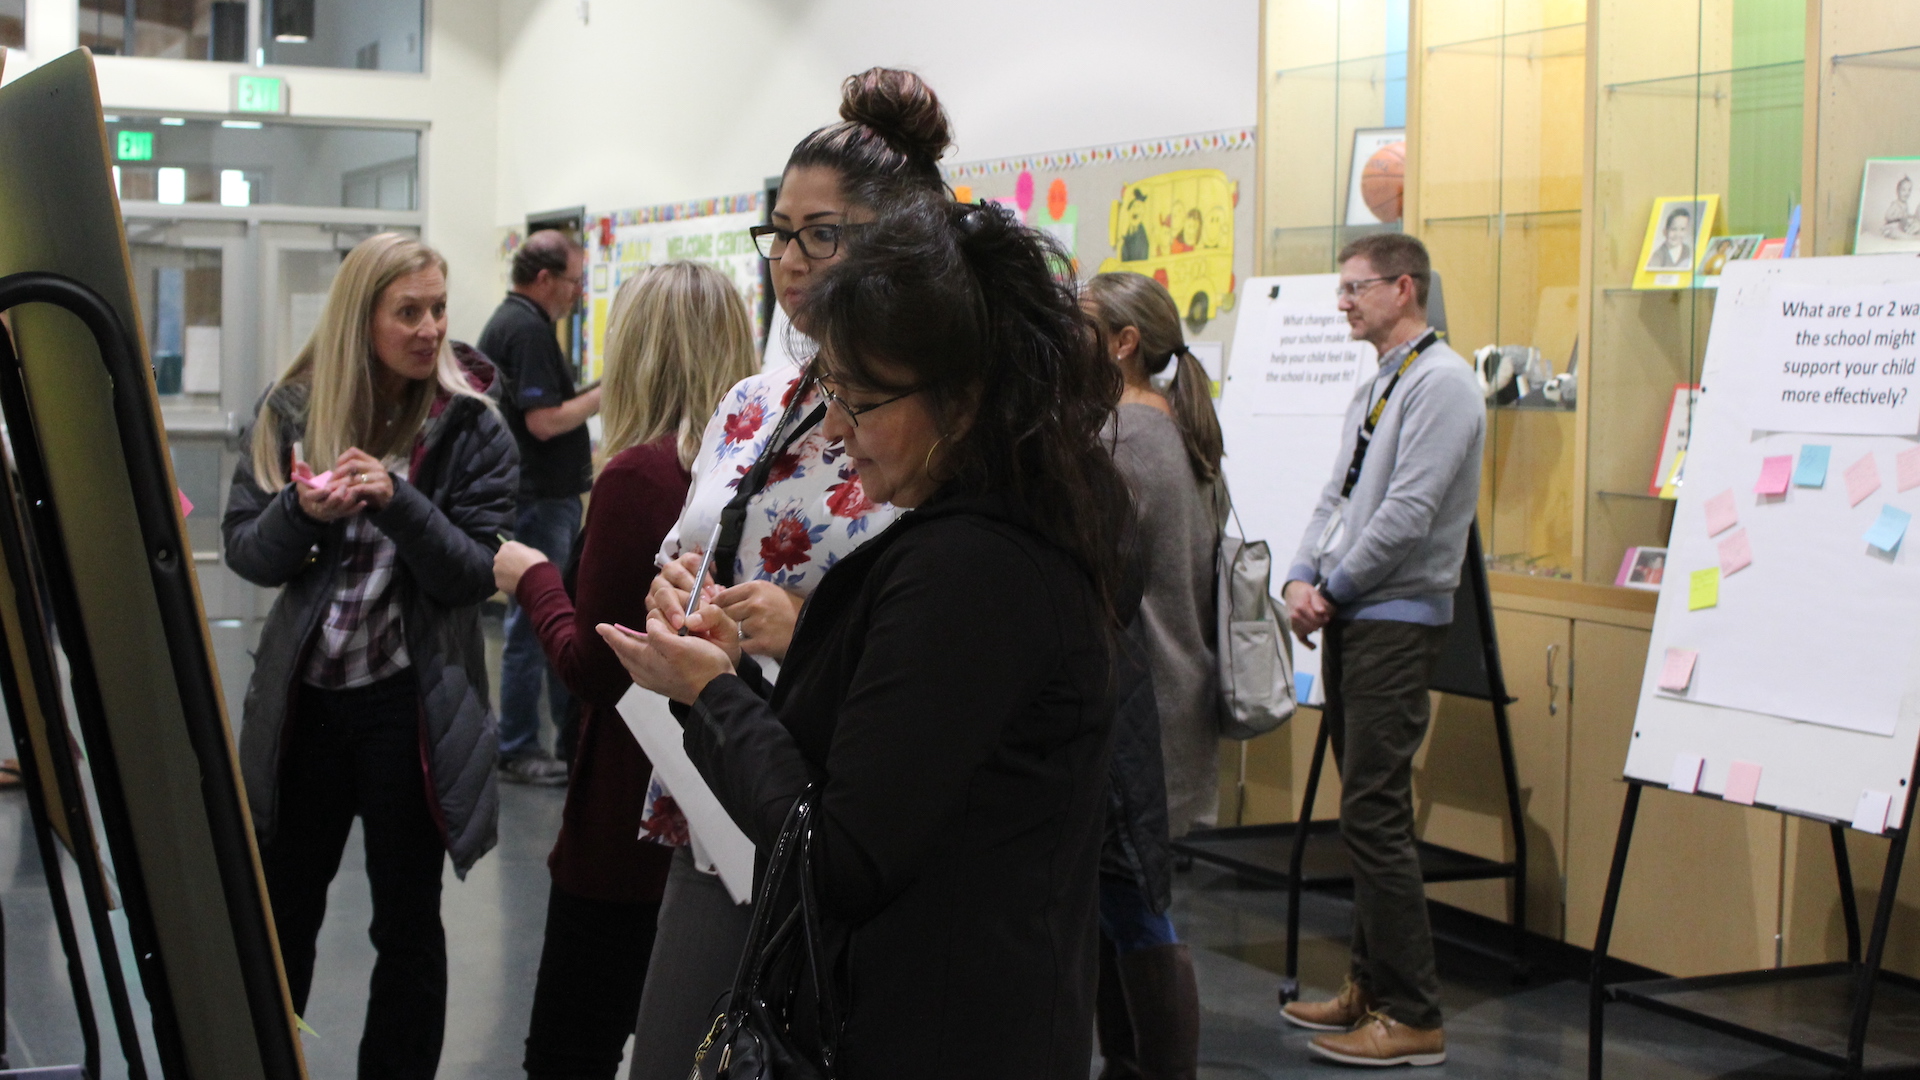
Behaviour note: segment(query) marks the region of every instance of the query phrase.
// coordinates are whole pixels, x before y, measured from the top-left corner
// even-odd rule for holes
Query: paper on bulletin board
[[[718,801],[684,750],[682,727],[669,711],[667,698],[635,686],[619,701],[618,710],[688,821],[689,830],[712,859],[727,890],[737,904],[752,900],[755,847]]]
[[[1920,281],[1869,286],[1775,285],[1770,296],[1760,345],[1762,358],[1751,383],[1754,426],[1769,431],[1874,435],[1912,435],[1920,433],[1920,377],[1915,360],[1920,357]]]

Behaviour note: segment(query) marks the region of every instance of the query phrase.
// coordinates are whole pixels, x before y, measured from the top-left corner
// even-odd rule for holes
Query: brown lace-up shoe
[[[1350,979],[1344,982],[1339,995],[1330,1001],[1316,1002],[1291,1002],[1282,1006],[1283,1019],[1296,1026],[1317,1031],[1347,1032],[1368,1015],[1373,1005],[1371,996]]]
[[[1404,1025],[1379,1012],[1370,1012],[1350,1033],[1317,1036],[1310,1043],[1310,1051],[1320,1058],[1355,1066],[1430,1066],[1446,1062],[1444,1029],[1440,1028],[1424,1029]]]

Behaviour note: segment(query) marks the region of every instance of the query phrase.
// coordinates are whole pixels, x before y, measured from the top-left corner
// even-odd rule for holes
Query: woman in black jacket
[[[328,890],[356,815],[363,821],[377,955],[360,1052],[360,1076],[431,1078],[437,1068],[444,1026],[447,956],[439,911],[442,865],[448,853],[461,876],[495,842],[497,728],[489,705],[478,607],[494,590],[492,563],[501,530],[510,528],[518,473],[515,446],[493,403],[494,369],[478,353],[447,340],[445,262],[413,238],[384,233],[362,242],[342,262],[314,337],[264,399],[248,439],[252,452],[234,474],[223,530],[228,566],[254,584],[282,588],[262,631],[244,709],[239,753],[295,1010],[304,1012]]]
[[[844,1021],[838,1039],[841,1077],[1085,1078],[1089,1071],[1095,955],[1095,879],[1106,801],[1118,539],[1130,512],[1125,487],[1098,437],[1121,389],[1057,268],[1069,265],[1063,254],[995,209],[913,194],[883,212],[804,303],[830,402],[825,432],[841,442],[869,495],[911,512],[828,571],[801,616],[777,688],[770,692],[718,607],[705,605],[688,625],[702,634],[679,638],[655,612],[644,635],[600,627],[639,683],[690,706],[687,749],[735,819],[768,851],[795,797],[818,783],[811,871],[838,956],[829,960]],[[801,1032],[817,1044],[835,1033]]]

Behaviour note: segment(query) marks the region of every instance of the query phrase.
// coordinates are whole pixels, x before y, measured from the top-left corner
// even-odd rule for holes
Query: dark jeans
[[[533,1080],[611,1080],[616,1076],[627,1038],[633,1033],[654,940],[660,903],[604,901],[575,896],[550,885],[543,949],[535,988],[524,1068]]]
[[[549,671],[547,661],[531,619],[510,597],[504,625],[505,641],[502,658],[499,725],[500,755],[503,759],[540,750],[538,706],[544,681],[552,720],[557,730],[564,726],[571,706],[570,695],[561,681]],[[560,498],[521,498],[516,511],[515,539],[542,552],[558,567],[565,568],[583,515],[579,496]]]
[[[1411,764],[1425,737],[1430,718],[1429,682],[1448,628],[1381,620],[1357,620],[1332,624],[1327,628],[1323,672],[1326,690],[1325,717],[1342,782],[1341,831],[1355,873],[1352,977],[1397,1021],[1418,1028],[1440,1027],[1439,985],[1421,873],[1415,846]]]
[[[1099,923],[1101,935],[1110,942],[1118,953],[1128,953],[1150,948],[1178,943],[1177,933],[1167,913],[1153,913],[1148,898],[1134,879],[1102,874],[1099,880]]]
[[[442,1046],[447,995],[447,953],[439,906],[445,845],[431,813],[420,747],[420,703],[412,670],[366,687],[332,692],[302,685],[283,745],[277,831],[263,852],[263,863],[288,982],[296,1012],[304,1013],[313,976],[317,938],[325,915],[328,887],[336,873],[355,816],[362,819],[373,913],[369,934],[377,953],[358,1058],[360,1079],[428,1080],[435,1074]]]

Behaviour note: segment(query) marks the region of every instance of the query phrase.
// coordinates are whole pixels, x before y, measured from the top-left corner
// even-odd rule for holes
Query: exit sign
[[[150,161],[153,156],[153,148],[154,132],[123,130],[117,133],[116,154],[118,160],[127,161]]]
[[[288,94],[285,80],[278,77],[236,74],[232,78],[232,111],[240,113],[263,113],[284,114],[288,112]]]

